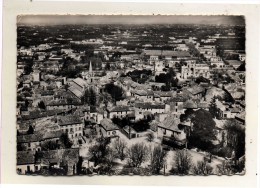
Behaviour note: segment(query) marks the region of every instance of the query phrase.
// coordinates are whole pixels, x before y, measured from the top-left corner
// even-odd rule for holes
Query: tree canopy
[[[104,90],[106,92],[110,94],[112,98],[116,101],[118,101],[124,98],[123,96],[124,92],[122,88],[118,86],[113,84],[114,83],[108,83],[110,84],[106,84]]]

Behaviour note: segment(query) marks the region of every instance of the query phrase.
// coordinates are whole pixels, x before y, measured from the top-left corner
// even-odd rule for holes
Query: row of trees
[[[110,147],[110,140],[107,138],[100,138],[94,145],[89,148],[89,154],[95,163],[95,166],[98,166],[97,171],[100,174],[105,174],[109,175],[118,174],[125,174],[129,173],[149,175],[157,175],[165,173],[165,169],[167,166],[167,152],[159,145],[152,148],[148,146],[143,143],[137,143],[127,147],[127,143],[121,139],[113,141]],[[193,163],[192,157],[188,150],[176,150],[174,155],[172,159],[172,167],[170,171],[171,174],[180,175],[186,175],[190,174],[199,175],[209,175],[214,173],[223,174],[229,174],[234,172],[230,164],[225,162],[217,167],[215,172],[207,159],[205,158],[202,160],[196,162],[196,164]],[[121,172],[117,172],[114,161],[116,159],[127,162],[126,164]]]
[[[126,141],[120,139],[116,140],[110,145],[110,140],[107,138],[98,138],[94,144],[89,148],[89,152],[90,158],[95,162],[95,166],[99,165],[98,172],[100,174],[115,174],[116,172],[114,160],[118,159],[126,162],[126,168],[141,168],[142,165],[150,159],[150,168],[152,174],[160,174],[160,170],[164,167],[166,156],[167,153],[163,150],[161,146],[156,146],[152,149],[143,143],[137,143],[132,145],[128,148]]]

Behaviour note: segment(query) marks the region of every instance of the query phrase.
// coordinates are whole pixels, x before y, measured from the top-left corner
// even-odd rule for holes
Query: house
[[[168,100],[173,97],[173,92],[171,91],[172,92],[158,91],[154,91],[153,94],[154,92],[154,96],[153,98],[155,102],[166,102],[164,101]]]
[[[134,113],[134,109],[130,108],[132,107],[126,106],[114,106],[107,109],[107,118],[112,118],[114,117],[121,118],[125,117]]]
[[[98,113],[96,108],[92,106],[88,106],[86,107],[82,110],[84,114],[84,117],[85,121],[92,121],[96,123],[98,122]]]
[[[183,88],[183,93],[187,94],[190,97],[188,98],[195,99],[201,99],[204,95],[206,90],[204,90],[206,89],[198,85],[194,85],[189,87],[188,87],[184,89]]]
[[[196,78],[197,77],[203,76],[205,78],[210,78],[209,65],[205,63],[197,63],[196,60],[191,60],[187,63],[186,67],[184,64],[181,68],[181,78],[183,79],[187,79],[192,77]]]
[[[165,112],[165,104],[159,103],[140,102],[136,102],[134,107],[135,109],[135,113],[136,119],[140,119],[147,118],[149,116],[155,115],[156,114],[160,114]]]
[[[106,118],[100,121],[100,134],[105,137],[112,137],[117,136],[119,132],[119,127],[118,129],[117,125],[114,124],[111,119],[108,119]]]
[[[81,78],[75,78],[77,79],[73,79],[71,82],[67,83],[71,86],[67,89],[74,95],[79,99],[81,99],[81,97],[82,97],[84,93],[86,88],[87,88],[87,82]]]
[[[217,56],[215,57],[211,57],[210,60],[210,65],[216,67],[217,68],[221,68],[225,66],[225,64],[223,60],[222,61],[221,57]]]
[[[196,100],[195,100],[190,99],[188,100],[183,103],[183,107],[185,110],[188,109],[203,109],[208,110],[209,106],[209,103],[207,102],[203,102]]]
[[[32,74],[33,82],[39,82],[41,78],[41,72],[38,70],[34,70]]]
[[[131,96],[135,97],[135,99],[142,101],[153,101],[154,95],[153,91],[146,90],[142,89],[143,90],[132,90],[131,92]]]
[[[157,132],[157,136],[160,138],[164,138],[169,139],[173,141],[178,145],[184,145],[186,142],[186,134],[184,130],[185,129],[181,129],[180,124],[180,120],[175,118],[173,115],[169,115],[164,121],[158,124]]]
[[[57,110],[55,109],[62,110],[69,110],[81,105],[82,103],[80,101],[73,99],[59,99],[58,101],[57,97],[55,100],[47,101],[46,105],[46,109],[49,110]]]
[[[163,50],[144,50],[143,52],[144,56],[148,57],[149,59],[150,64],[152,64],[160,59],[165,59],[166,57],[171,58],[183,59],[187,59],[187,58],[191,57],[190,53],[186,51],[179,51]]]
[[[50,171],[53,169],[57,169],[64,170],[65,175],[72,175],[76,174],[77,162],[78,164],[79,156],[79,150],[78,148],[74,148],[72,149],[61,149],[55,150],[43,151],[39,152],[39,156],[36,162],[40,164],[42,170],[43,169],[50,170]]]
[[[166,66],[164,61],[155,61],[154,64],[154,69],[155,75],[158,75],[162,73],[166,73],[164,70]]]
[[[23,151],[40,151],[41,149],[40,143],[41,139],[41,135],[39,134],[26,134],[28,135],[23,135],[17,136],[17,143],[18,147],[21,147]]]
[[[233,60],[226,60],[226,62],[230,65],[235,69],[237,69],[241,64],[242,66],[243,61]]]
[[[245,125],[245,111],[243,111],[241,112],[237,114],[236,113],[235,119],[243,125]]]
[[[18,174],[28,174],[36,172],[40,170],[40,164],[36,164],[35,161],[35,152],[33,151],[17,151],[17,160],[16,169]]]
[[[49,141],[58,142],[63,132],[60,130],[51,130],[48,128],[46,128],[44,132],[41,132],[39,131],[33,134],[31,134],[21,135],[17,136],[17,141],[18,147],[19,147],[24,151],[41,151],[41,146],[44,142]]]
[[[63,132],[68,134],[69,138],[73,140],[74,139],[76,139],[82,136],[83,136],[83,125],[82,118],[81,120],[78,116],[72,115],[68,115],[66,116],[62,116],[58,118],[58,124]]]
[[[166,112],[170,112],[174,114],[183,114],[184,112],[184,107],[183,105],[184,103],[187,99],[184,97],[180,95],[176,95],[176,96],[168,100],[167,99],[165,110],[166,108]]]
[[[220,117],[225,119],[234,118],[241,112],[241,109],[235,106],[233,107],[227,104],[224,104],[220,101],[216,101],[217,108],[219,109],[219,113]]]
[[[27,114],[26,115],[22,115],[21,118],[24,120],[38,120],[45,119],[47,117],[52,117],[62,114],[66,113],[65,112],[65,111],[57,109],[55,110],[39,111],[37,111],[39,110],[31,111]]]

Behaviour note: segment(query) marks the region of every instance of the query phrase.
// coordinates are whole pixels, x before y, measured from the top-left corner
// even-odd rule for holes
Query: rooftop
[[[82,120],[77,116],[72,115],[69,115],[65,116],[61,116],[58,120],[58,124],[61,126],[63,126],[75,124],[81,124],[82,122]]]
[[[163,50],[165,51],[159,50],[144,50],[144,52],[146,55],[155,56],[161,56],[159,55],[166,56],[170,56],[185,57],[189,57],[190,55],[190,53],[186,51],[177,51]]]
[[[21,165],[34,164],[35,162],[34,152],[32,151],[17,151],[17,165]]]
[[[112,121],[111,119],[105,119],[101,120],[100,124],[106,131],[117,130],[119,129]]]
[[[170,115],[168,116],[167,116],[165,120],[157,125],[162,128],[163,128],[179,133],[181,132],[179,128],[178,127],[178,126],[180,122],[180,120],[175,118],[174,115]]]
[[[133,109],[132,109],[128,106],[115,106],[108,108],[108,111],[111,112],[118,112],[129,111],[133,111]]]

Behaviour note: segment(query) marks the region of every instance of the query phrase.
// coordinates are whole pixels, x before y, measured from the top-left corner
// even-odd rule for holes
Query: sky
[[[245,21],[243,16],[176,16],[178,15],[170,16],[164,16],[166,15],[158,16],[127,16],[113,15],[115,16],[109,15],[104,16],[90,15],[25,15],[17,17],[17,23],[23,25],[52,25],[75,24],[208,24],[231,25],[245,25]]]

